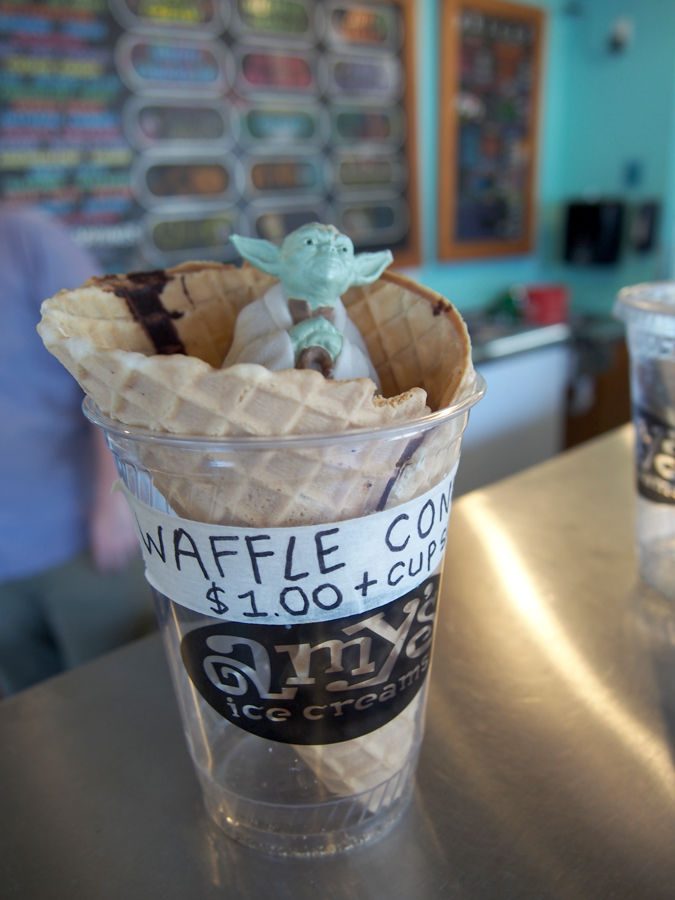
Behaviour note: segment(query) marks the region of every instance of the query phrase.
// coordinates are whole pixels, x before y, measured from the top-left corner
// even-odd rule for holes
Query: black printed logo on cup
[[[640,407],[635,407],[633,416],[636,430],[637,487],[640,495],[654,502],[675,504],[675,429],[652,413]]]
[[[261,625],[225,621],[190,631],[183,639],[180,650],[188,675],[203,698],[227,720],[250,733],[279,742],[298,744],[330,744],[355,738],[378,729],[398,715],[411,702],[421,688],[429,668],[439,580],[438,574],[429,578],[412,591],[381,608],[340,619],[289,625]]]

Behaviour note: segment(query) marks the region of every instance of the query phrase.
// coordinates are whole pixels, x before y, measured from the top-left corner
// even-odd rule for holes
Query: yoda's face
[[[354,254],[354,248],[351,240],[331,225],[313,223],[301,227],[287,236],[279,248],[267,240],[236,235],[231,235],[232,242],[243,257],[259,269],[279,278],[287,297],[306,300],[314,309],[323,306],[335,306],[341,294],[352,286],[369,284],[378,279],[392,260],[390,251]]]
[[[280,250],[280,278],[289,296],[305,297],[308,293],[317,299],[317,303],[331,303],[351,285],[354,274],[354,249],[352,241],[333,227],[313,224],[302,227],[286,237]]]

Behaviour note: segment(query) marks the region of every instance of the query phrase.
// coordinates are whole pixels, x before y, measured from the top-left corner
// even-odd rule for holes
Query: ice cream
[[[266,270],[194,262],[159,272],[106,276],[44,301],[39,331],[48,349],[61,360],[104,414],[122,424],[164,434],[214,437],[331,435],[416,422],[459,401],[475,387],[468,334],[459,314],[446,299],[400,276],[385,272],[389,254],[354,254],[350,241],[333,229],[316,226],[289,236],[279,250],[266,242],[237,239],[241,252]],[[236,460],[218,470],[217,488],[199,453],[188,456],[151,441],[140,448],[141,464],[153,473],[153,485],[176,516],[202,523],[271,528],[351,520],[393,507],[423,494],[449,475],[448,446],[456,443],[464,423],[453,419],[414,439],[376,442],[348,452],[329,444],[274,447],[264,453],[264,464],[239,466]],[[422,703],[420,693],[401,713],[371,734],[338,743],[295,748],[326,788],[338,794],[368,794],[365,804],[371,810],[385,802],[377,792],[380,782],[396,797],[392,779],[408,759]],[[303,264],[319,245],[327,257],[316,286],[314,267]],[[292,299],[304,304],[304,315],[294,321]],[[340,263],[343,246],[348,266]]]

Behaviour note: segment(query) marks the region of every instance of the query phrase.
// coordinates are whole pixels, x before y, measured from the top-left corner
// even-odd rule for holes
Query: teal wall
[[[539,281],[563,281],[569,285],[575,311],[609,313],[617,289],[626,284],[672,275],[673,237],[672,221],[675,202],[675,0],[582,0],[573,5],[566,0],[541,0],[537,5],[547,10],[547,20],[540,129],[536,248],[532,255],[458,263],[440,263],[436,257],[439,34],[441,0],[417,0],[418,118],[423,265],[413,271],[414,277],[452,298],[464,311],[487,304],[511,285]],[[587,269],[565,265],[560,258],[563,204],[568,197],[622,196],[629,201],[656,197],[664,203],[660,245],[656,252],[642,257],[627,250],[623,261],[615,267]],[[633,40],[625,53],[613,55],[605,49],[610,27],[618,16],[627,16],[634,24]],[[625,181],[628,163],[638,163],[642,182],[630,188]],[[566,11],[574,5],[576,14]]]

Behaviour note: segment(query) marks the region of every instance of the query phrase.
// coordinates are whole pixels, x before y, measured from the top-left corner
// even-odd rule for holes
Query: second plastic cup
[[[619,293],[614,312],[626,322],[631,372],[631,392],[636,444],[635,452],[637,500],[638,506],[636,528],[641,574],[645,581],[671,599],[675,599],[675,281],[640,284],[625,288]]]
[[[176,437],[128,428],[102,416],[90,401],[84,402],[86,415],[105,431],[134,513],[188,744],[211,818],[234,839],[269,852],[295,855],[332,853],[367,842],[384,833],[400,816],[410,798],[423,729],[425,701],[453,481],[469,411],[485,389],[479,376],[474,389],[461,403],[409,425],[367,432],[313,437],[207,439]]]

